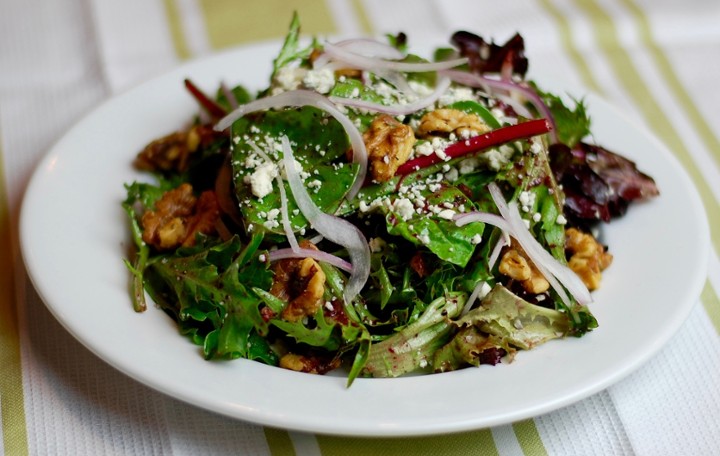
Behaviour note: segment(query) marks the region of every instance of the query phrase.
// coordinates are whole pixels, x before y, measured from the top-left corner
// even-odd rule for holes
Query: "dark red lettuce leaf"
[[[645,200],[658,195],[659,191],[652,178],[638,170],[635,163],[602,147],[581,142],[571,149],[563,144],[551,145],[549,151],[551,167],[558,183],[562,185],[565,196],[565,213],[569,218],[584,222],[600,221],[608,222],[613,218],[623,216],[631,202]]]
[[[512,73],[524,77],[528,68],[528,60],[524,54],[524,41],[521,35],[516,34],[503,45],[499,45],[492,42],[486,42],[482,37],[466,31],[458,31],[451,36],[451,43],[456,46],[462,56],[468,58],[471,72],[480,73],[497,73],[501,72],[506,61],[512,65]]]

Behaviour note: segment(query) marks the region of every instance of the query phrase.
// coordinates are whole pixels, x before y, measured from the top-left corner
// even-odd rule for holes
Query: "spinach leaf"
[[[232,161],[236,195],[240,205],[240,210],[247,223],[275,233],[283,233],[279,215],[281,204],[281,198],[275,177],[265,177],[273,190],[260,198],[246,181],[256,179],[255,174],[265,167],[271,167],[273,174],[282,174],[279,165],[282,160],[280,137],[286,135],[293,146],[295,156],[303,169],[302,174],[314,203],[325,213],[334,213],[342,203],[357,175],[358,165],[345,163],[345,154],[349,147],[347,136],[342,126],[334,119],[326,116],[318,109],[311,107],[264,112],[250,118],[242,118],[233,124],[232,131],[233,138]],[[288,203],[289,218],[294,231],[301,231],[308,227],[308,222],[300,212],[287,183],[283,182]],[[271,151],[268,156],[273,162],[269,163],[255,152],[253,145]]]
[[[414,210],[410,214],[406,210],[401,198],[397,198],[388,206],[383,206],[386,213],[387,232],[392,235],[399,235],[417,245],[424,245],[439,258],[456,265],[465,266],[474,252],[477,240],[483,234],[484,226],[481,222],[458,227],[452,218],[455,214],[473,209],[474,205],[460,190],[453,186],[444,184],[434,192],[428,187],[424,192],[425,202],[429,208],[436,208],[429,212],[423,211],[419,214]]]

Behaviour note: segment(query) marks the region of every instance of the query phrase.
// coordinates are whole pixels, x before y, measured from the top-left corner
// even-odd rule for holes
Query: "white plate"
[[[198,347],[179,334],[173,322],[155,307],[142,314],[133,312],[129,295],[129,275],[122,261],[130,244],[126,219],[119,203],[125,198],[123,183],[142,177],[130,167],[135,154],[152,139],[175,130],[189,121],[198,108],[181,84],[186,76],[208,91],[214,91],[221,80],[261,88],[266,82],[277,43],[239,49],[189,64],[108,101],[69,132],[41,162],[27,190],[21,217],[22,252],[34,285],[52,313],[83,344],[108,363],[141,382],[180,400],[232,417],[271,426],[321,433],[376,436],[417,435],[474,429],[503,424],[548,412],[598,392],[628,374],[660,349],[683,322],[696,301],[705,279],[710,237],[703,208],[691,182],[680,165],[663,146],[597,97],[588,96],[597,141],[637,161],[658,183],[662,196],[649,203],[634,206],[627,217],[611,224],[603,234],[615,257],[591,308],[601,327],[583,338],[554,341],[529,352],[519,353],[514,364],[473,368],[444,374],[393,379],[359,379],[347,390],[344,377],[301,374],[245,360],[205,362]]]

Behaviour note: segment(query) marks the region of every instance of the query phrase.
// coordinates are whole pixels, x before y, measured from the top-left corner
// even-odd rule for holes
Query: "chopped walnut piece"
[[[578,275],[590,291],[599,288],[602,277],[602,271],[610,265],[613,259],[612,255],[606,252],[604,246],[598,242],[591,234],[585,233],[575,228],[570,228],[566,230],[566,250],[570,255],[568,262],[568,267]]]
[[[550,287],[549,283],[532,262],[525,257],[525,253],[518,248],[510,248],[503,256],[499,265],[499,272],[519,282],[526,291],[530,293],[537,294],[547,291]]]
[[[280,358],[279,366],[283,368],[300,372],[315,374],[324,374],[341,366],[339,358],[335,358],[327,359],[323,357],[312,355],[301,355],[293,353],[287,353]]]
[[[201,145],[213,141],[219,134],[213,130],[212,126],[202,125],[196,125],[186,131],[176,132],[155,140],[148,144],[138,155],[135,160],[134,165],[139,169],[153,171],[186,171],[189,158]]]
[[[453,132],[461,138],[467,138],[471,136],[484,133],[492,129],[480,119],[477,115],[468,113],[459,110],[446,108],[444,109],[439,109],[426,113],[421,119],[418,129],[418,135],[425,136],[435,133],[449,133]]]
[[[215,233],[215,226],[220,214],[216,196],[212,191],[203,192],[199,198],[194,197],[192,185],[185,183],[178,187],[165,193],[155,204],[155,210],[146,211],[141,218],[144,242],[161,250],[167,250],[176,248],[182,245],[187,246],[194,245],[196,233],[211,234]]]
[[[502,257],[499,267],[499,271],[500,273],[509,277],[514,280],[521,281],[528,280],[531,276],[531,269],[526,259],[515,249],[509,249]]]
[[[313,316],[322,305],[325,286],[326,277],[319,265],[314,259],[308,257],[301,259],[287,259],[276,262],[273,269],[274,278],[270,293],[282,300],[287,301],[287,305],[283,310],[281,316],[284,320],[293,322],[298,321],[307,316]],[[300,247],[316,249],[315,245],[307,241],[303,241]]]
[[[399,122],[390,116],[386,115],[379,115],[371,124],[368,130],[364,133],[363,137],[368,153],[370,171],[374,180],[378,182],[385,182],[391,179],[399,167],[408,160],[415,142],[415,138],[412,128]]]

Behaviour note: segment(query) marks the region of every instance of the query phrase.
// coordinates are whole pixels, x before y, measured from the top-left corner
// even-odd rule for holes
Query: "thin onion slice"
[[[510,80],[498,80],[467,72],[454,70],[446,70],[439,73],[448,77],[455,82],[471,87],[482,88],[490,93],[494,94],[504,101],[512,106],[519,113],[518,108],[526,112],[525,108],[520,106],[516,109],[515,104],[512,100],[497,94],[497,91],[507,91],[521,94],[524,97],[534,106],[541,115],[549,121],[552,127],[550,134],[553,142],[558,142],[555,120],[549,108],[535,91],[530,88]]]
[[[485,297],[480,295],[483,294],[483,289],[489,285],[484,281],[480,281],[474,288],[469,297],[460,315],[463,316],[469,312],[473,306],[474,302],[478,299],[482,299]]]
[[[411,114],[426,108],[434,104],[447,90],[450,86],[451,82],[449,78],[444,77],[439,79],[435,89],[429,96],[407,104],[385,105],[364,100],[331,96],[329,98],[332,102],[343,105],[387,114],[395,116]]]
[[[404,58],[404,54],[396,48],[388,44],[369,38],[360,38],[356,39],[347,39],[333,44],[342,48],[359,55],[378,58],[398,60]],[[327,68],[333,58],[328,53],[323,53],[313,61],[313,69]]]
[[[272,262],[284,259],[303,258],[309,257],[321,262],[327,263],[352,274],[353,268],[352,264],[345,260],[329,253],[314,249],[300,248],[296,251],[289,248],[285,248],[268,252],[268,258],[270,262]]]
[[[357,194],[364,182],[367,172],[368,163],[367,151],[361,134],[351,119],[338,110],[327,98],[315,92],[307,90],[292,90],[275,96],[262,98],[240,106],[220,120],[214,127],[216,131],[222,131],[228,128],[238,119],[250,113],[275,108],[294,106],[313,106],[326,112],[336,119],[344,128],[349,138],[353,152],[353,160],[359,167],[358,175],[347,194],[347,199],[352,200]]]
[[[510,234],[515,238],[534,264],[558,294],[565,304],[570,308],[571,304],[563,286],[574,296],[578,303],[585,305],[592,303],[592,298],[587,288],[579,277],[570,269],[556,260],[532,235],[520,215],[517,205],[514,201],[509,203],[505,201],[501,191],[495,183],[490,183],[488,189],[501,215],[511,226]]]
[[[326,53],[336,60],[341,61],[351,67],[367,71],[388,70],[407,72],[426,72],[444,70],[456,67],[467,63],[467,58],[461,58],[438,62],[403,62],[378,58],[368,57],[355,53],[336,45],[327,42],[324,47]]]
[[[290,244],[292,251],[297,252],[300,250],[299,244],[290,223],[288,208],[288,202],[282,178],[279,172],[275,178],[280,196],[281,208],[281,222],[289,244]],[[269,156],[262,151],[254,142],[249,142],[252,149],[267,162],[274,163]]]
[[[283,153],[283,161],[289,185],[299,209],[314,229],[330,241],[347,249],[352,265],[352,272],[344,290],[343,297],[346,303],[351,303],[360,292],[367,281],[370,273],[370,249],[363,233],[351,223],[343,219],[324,213],[315,205],[305,187],[295,166],[295,160],[293,152],[287,137],[283,135],[282,139]]]
[[[480,222],[497,227],[501,230],[502,235],[495,245],[488,259],[488,269],[492,270],[498,258],[503,247],[510,244],[509,234],[512,230],[510,224],[503,218],[495,214],[477,211],[460,215],[455,218],[456,225],[460,227],[473,222]]]

